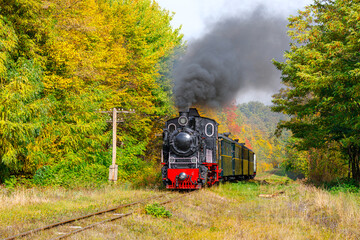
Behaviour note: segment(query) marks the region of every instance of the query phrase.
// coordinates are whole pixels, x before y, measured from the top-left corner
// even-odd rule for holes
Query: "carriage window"
[[[212,123],[208,123],[205,127],[205,134],[209,137],[213,136],[214,132],[214,125]]]
[[[230,146],[231,146],[228,142],[224,141],[222,143],[222,148],[223,146],[222,153],[220,154],[230,156],[231,154],[231,150]]]
[[[244,149],[243,154],[243,159],[248,160],[249,160],[249,153],[247,149]]]
[[[168,129],[170,133],[171,133],[176,130],[176,125],[172,123],[170,125],[169,123]]]

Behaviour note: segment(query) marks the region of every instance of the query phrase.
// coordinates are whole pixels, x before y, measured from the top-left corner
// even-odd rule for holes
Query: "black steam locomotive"
[[[190,108],[188,112],[180,112],[178,118],[171,119],[166,122],[163,134],[162,166],[162,175],[165,186],[169,189],[198,189],[205,186],[210,186],[218,182],[220,179],[225,180],[235,179],[239,180],[244,179],[254,178],[256,174],[256,157],[253,151],[237,140],[230,139],[228,134],[218,134],[218,123],[210,118],[201,117],[195,108]]]

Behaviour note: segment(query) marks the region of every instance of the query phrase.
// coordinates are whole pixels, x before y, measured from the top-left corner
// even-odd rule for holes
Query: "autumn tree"
[[[160,77],[159,71],[164,61],[181,41],[181,36],[177,30],[173,30],[170,25],[171,17],[167,11],[161,9],[157,3],[149,0],[123,1],[106,1],[94,0],[65,2],[55,0],[48,6],[47,11],[54,24],[54,30],[46,44],[47,64],[46,68],[49,72],[44,80],[47,91],[56,96],[59,102],[59,111],[67,114],[60,119],[60,123],[67,123],[59,129],[57,122],[51,136],[59,136],[52,140],[55,151],[59,149],[66,157],[62,169],[69,165],[69,161],[78,165],[79,160],[87,166],[97,159],[104,159],[101,165],[105,166],[109,165],[109,160],[106,142],[109,142],[111,131],[104,126],[105,121],[95,109],[109,109],[115,107],[127,109],[135,109],[136,113],[126,117],[126,121],[118,126],[119,130],[118,140],[125,145],[117,151],[123,155],[119,162],[119,177],[126,180],[144,168],[145,164],[144,159],[151,160],[154,156],[152,151],[147,151],[148,145],[155,141],[155,132],[170,109],[167,96],[157,82]],[[79,137],[74,141],[75,136]]]
[[[299,15],[290,17],[288,27],[290,28],[289,35],[293,41],[290,50],[285,53],[285,62],[273,62],[282,73],[282,81],[286,88],[281,90],[278,94],[274,95],[273,103],[275,104],[273,110],[291,115],[291,120],[280,123],[279,127],[289,129],[293,132],[295,138],[301,139],[298,144],[302,149],[321,148],[326,148],[334,142],[338,143],[343,153],[347,156],[352,178],[360,180],[359,158],[360,154],[360,67],[360,5],[359,1],[343,0],[317,0],[312,4],[306,7],[304,11],[299,11]]]
[[[111,128],[106,122],[107,117],[100,113],[99,109],[106,110],[114,107],[137,110],[123,124],[119,125],[119,140],[125,143],[124,148],[118,150],[124,154],[119,164],[119,175],[124,179],[137,174],[144,165],[145,153],[150,155],[145,159],[153,159],[153,151],[146,151],[147,145],[155,139],[155,132],[163,118],[171,112],[168,97],[161,85],[164,81],[160,73],[175,48],[180,45],[182,36],[177,29],[173,30],[170,24],[172,16],[155,2],[150,0],[87,0],[73,1],[51,0],[11,0],[0,2],[0,97],[0,144],[0,171],[18,175],[34,176],[36,182],[42,184],[72,184],[74,178],[92,182],[106,178],[111,159],[110,154]]]
[[[46,115],[52,102],[43,95],[44,86],[42,82],[43,72],[41,64],[42,59],[40,53],[39,42],[44,40],[44,30],[38,17],[41,10],[41,4],[37,1],[0,1],[0,172],[0,182],[13,173],[24,174],[34,171],[33,166],[27,161],[29,153],[28,145],[35,141],[47,120]]]

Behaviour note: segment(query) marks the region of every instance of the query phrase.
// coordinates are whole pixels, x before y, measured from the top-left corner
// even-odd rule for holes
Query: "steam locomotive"
[[[179,113],[179,117],[167,121],[163,130],[162,169],[162,178],[167,189],[199,189],[206,186],[210,186],[215,184],[221,180],[240,180],[254,178],[256,174],[256,156],[252,150],[246,147],[244,143],[239,143],[237,139],[234,140],[229,137],[230,133],[218,134],[218,123],[214,120],[209,118],[201,117],[195,108],[190,108],[188,111]]]

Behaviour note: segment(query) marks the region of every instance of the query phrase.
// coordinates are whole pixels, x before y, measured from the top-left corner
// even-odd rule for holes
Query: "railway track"
[[[10,240],[24,238],[32,239],[37,238],[57,240],[58,239],[63,239],[75,234],[108,222],[114,221],[131,215],[140,210],[142,208],[135,208],[127,212],[121,213],[116,212],[138,205],[150,203],[152,200],[160,198],[165,198],[169,196],[169,194],[163,194],[156,196],[152,197],[138,201],[122,205],[93,213],[62,221],[48,225],[12,236],[2,239],[5,240]],[[171,202],[175,201],[189,194],[184,194],[182,195],[173,197],[159,203],[160,205],[164,205]],[[50,239],[45,237],[49,235],[53,235]],[[51,231],[45,236],[41,234]]]

